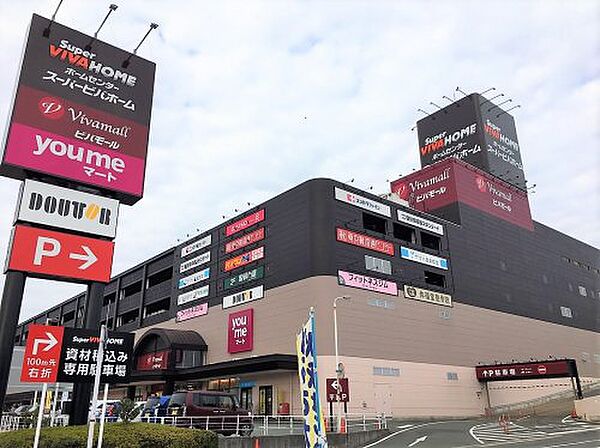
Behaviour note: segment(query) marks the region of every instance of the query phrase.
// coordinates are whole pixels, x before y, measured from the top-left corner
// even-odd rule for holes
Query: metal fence
[[[0,417],[0,432],[12,431],[22,429],[31,428],[35,426],[37,416],[22,416],[7,414],[2,414]],[[42,426],[66,426],[68,423],[68,415],[60,415],[56,416],[52,419],[49,415],[45,415],[42,422]]]
[[[168,416],[142,417],[140,421],[151,423],[191,428],[210,430],[227,435],[238,435],[245,436],[302,434],[304,427],[304,418],[300,415],[276,415],[270,416],[246,415],[231,415],[229,416],[184,416],[172,417]],[[325,423],[328,432],[356,432],[387,428],[388,421],[386,416],[381,414],[347,414],[343,420],[340,429],[337,428],[337,419],[333,417],[325,417]]]
[[[216,416],[147,416],[135,419],[136,421],[180,427],[210,430],[221,434],[245,436],[302,434],[304,427],[304,420],[302,415],[276,415],[270,416],[248,415],[218,415]],[[325,417],[326,428],[328,432],[356,432],[387,428],[389,418],[381,414],[346,414],[339,431],[337,427],[337,417]],[[0,420],[0,432],[11,431],[34,427],[36,419],[30,416],[19,416],[4,414]],[[43,426],[66,426],[68,422],[68,415],[58,415],[52,422],[49,416],[44,417]]]

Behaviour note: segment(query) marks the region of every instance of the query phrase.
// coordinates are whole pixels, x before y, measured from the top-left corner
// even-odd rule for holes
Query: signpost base
[[[2,300],[0,307],[0,358],[3,362],[0,362],[0,412],[3,408],[8,382],[15,339],[15,335],[18,323],[23,296],[26,278],[26,274],[14,271],[9,271],[6,275]]]

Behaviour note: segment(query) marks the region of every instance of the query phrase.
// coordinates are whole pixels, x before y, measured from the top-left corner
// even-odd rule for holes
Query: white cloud
[[[457,85],[466,91],[483,90],[493,85],[523,107],[515,114],[526,173],[538,186],[531,200],[535,219],[594,245],[599,245],[598,149],[599,117],[598,3],[593,1],[471,1],[217,2],[151,1],[133,0],[122,3],[99,36],[123,48],[133,49],[150,21],[158,21],[161,27],[144,45],[139,54],[158,63],[145,196],[135,207],[123,207],[113,272],[120,272],[167,248],[189,233],[215,225],[248,202],[258,203],[311,177],[328,176],[344,181],[354,177],[356,186],[384,191],[388,180],[419,166],[416,133],[409,131],[420,116],[416,108],[435,109],[428,102],[444,103],[442,95],[450,96]],[[22,41],[32,11],[50,16],[56,1],[0,3],[2,51],[0,81],[4,87],[13,85]],[[82,287],[37,281],[29,283],[21,317],[26,318],[68,297]],[[59,13],[59,21],[92,34],[106,11],[104,1],[66,2]],[[18,182],[0,180],[0,251],[6,251]],[[11,97],[9,89],[0,90],[0,120],[6,121]]]

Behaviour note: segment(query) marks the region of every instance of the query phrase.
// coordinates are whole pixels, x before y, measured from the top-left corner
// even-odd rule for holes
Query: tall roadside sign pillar
[[[23,181],[18,201],[5,269],[6,278],[0,312],[0,410],[4,404],[17,324],[27,277],[82,283],[88,285],[85,327],[91,331],[99,328],[104,285],[110,281],[117,224],[120,204],[133,205],[143,197],[147,150],[156,64],[135,55],[139,46],[131,53],[34,13],[27,35],[7,132],[0,150],[0,175]],[[90,392],[88,381],[67,381],[84,384],[74,388],[74,409],[72,423],[84,423],[88,412]]]
[[[6,394],[8,381],[10,370],[17,324],[22,302],[26,277],[25,273],[21,272],[8,272],[6,275],[2,299],[0,306],[0,361],[0,397],[0,411],[2,410],[4,399]]]

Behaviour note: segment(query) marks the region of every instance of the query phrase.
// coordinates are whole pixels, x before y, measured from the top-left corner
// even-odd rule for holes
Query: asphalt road
[[[560,418],[526,418],[510,422],[507,431],[500,427],[497,422],[478,420],[427,422],[393,422],[392,433],[384,439],[366,446],[363,448],[398,448],[402,447],[417,448],[461,448],[512,447],[539,448],[600,448],[600,425],[589,424],[573,421],[570,417]]]

